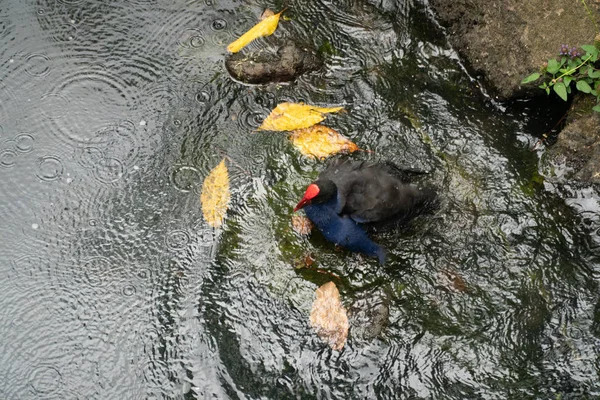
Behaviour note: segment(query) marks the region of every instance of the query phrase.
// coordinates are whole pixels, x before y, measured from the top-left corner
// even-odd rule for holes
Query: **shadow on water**
[[[14,0],[0,13],[1,69],[0,82],[0,190],[2,227],[0,301],[0,398],[406,398],[582,398],[599,396],[598,212],[585,211],[547,191],[537,167],[538,154],[530,150],[548,120],[527,105],[502,108],[488,101],[442,36],[423,3],[410,1],[294,2],[275,36],[294,35],[328,52],[326,68],[289,85],[243,86],[231,80],[223,67],[224,47],[256,22],[261,6],[230,1],[181,1],[158,5],[153,1],[101,2],[90,0],[21,2]],[[324,168],[324,162],[302,159],[283,134],[254,131],[271,109],[284,100],[344,106],[347,112],[329,116],[325,122],[367,150],[354,158],[392,161],[402,166],[428,171],[427,181],[439,188],[442,201],[437,213],[419,218],[405,230],[378,235],[377,240],[390,249],[387,265],[335,248],[318,235],[302,238],[291,227],[292,210],[306,185]],[[353,320],[349,341],[341,352],[331,351],[314,333],[308,321],[316,287],[334,279],[347,308],[372,313],[385,322],[372,329]],[[199,200],[203,178],[227,155],[233,196],[224,229],[214,230],[203,221]]]

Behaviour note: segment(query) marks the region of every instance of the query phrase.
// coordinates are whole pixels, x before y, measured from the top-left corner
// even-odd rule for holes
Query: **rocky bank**
[[[430,0],[430,4],[439,21],[446,29],[450,42],[468,64],[473,73],[481,78],[491,95],[502,101],[522,97],[531,97],[545,94],[534,85],[521,86],[520,82],[526,76],[538,70],[550,58],[556,57],[561,45],[578,46],[593,43],[600,23],[600,3],[596,0],[577,1],[573,0],[506,0],[500,1],[478,0]],[[558,138],[556,144],[548,149],[543,159],[542,170],[547,178],[559,183],[600,185],[600,115],[592,111],[593,102],[579,99],[573,102],[569,111],[566,124]]]

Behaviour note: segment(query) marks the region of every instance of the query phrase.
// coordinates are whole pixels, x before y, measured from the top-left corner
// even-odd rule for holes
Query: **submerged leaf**
[[[302,236],[307,236],[311,233],[313,226],[312,222],[305,216],[299,215],[292,215],[292,227],[295,232]]]
[[[343,107],[326,108],[309,105],[302,103],[282,103],[277,106],[263,122],[257,130],[287,131],[291,131],[310,127],[324,120],[323,114],[335,112],[343,110]]]
[[[290,139],[295,147],[303,154],[309,157],[316,158],[323,158],[341,152],[353,152],[359,149],[357,145],[334,130],[325,126],[319,125],[315,125],[311,127],[297,130],[290,135]]]
[[[209,174],[204,180],[200,198],[204,217],[208,224],[214,227],[218,227],[222,225],[228,206],[230,198],[229,179],[228,172],[224,158]]]
[[[349,323],[345,308],[341,304],[339,292],[336,286],[333,282],[328,282],[316,290],[316,299],[313,304],[310,317],[311,326],[314,328],[318,336],[322,339],[333,349],[338,351],[342,349],[347,339],[349,328]]]
[[[277,28],[281,13],[281,12],[265,18],[233,42],[227,46],[227,50],[232,53],[237,53],[251,42],[259,37],[270,36]]]

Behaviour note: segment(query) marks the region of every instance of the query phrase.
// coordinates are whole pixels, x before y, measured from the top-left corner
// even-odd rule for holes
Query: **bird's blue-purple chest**
[[[304,207],[305,212],[308,217],[322,233],[327,240],[352,251],[364,253],[370,256],[378,257],[382,264],[385,259],[385,253],[384,249],[372,241],[368,236],[364,228],[358,223],[348,216],[344,215],[340,215],[336,212],[338,204],[337,196],[324,203],[311,204]]]

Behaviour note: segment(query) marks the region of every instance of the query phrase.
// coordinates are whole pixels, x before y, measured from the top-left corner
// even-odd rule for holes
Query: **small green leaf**
[[[565,76],[563,79],[565,85],[568,87],[573,80],[574,78],[570,76]]]
[[[555,59],[551,59],[549,60],[548,61],[547,72],[554,75],[557,71],[558,72],[561,66],[561,64]]]
[[[550,87],[546,87],[546,92],[548,96],[550,93]]]
[[[569,69],[573,69],[577,67],[580,64],[575,61],[575,60],[572,59],[568,61],[568,65]]]
[[[534,73],[528,76],[521,81],[521,84],[526,84],[532,82],[536,80],[540,77],[540,74],[537,72]]]
[[[596,105],[596,106],[592,108],[593,111],[600,112],[600,105]]]
[[[589,93],[592,94],[594,96],[598,96],[597,91],[595,90],[593,90]]]
[[[589,54],[598,56],[598,50],[595,46],[591,45],[582,45],[581,48]]]
[[[591,86],[585,81],[577,81],[577,90],[584,93],[590,93],[592,90]]]
[[[600,70],[592,69],[594,68],[589,68],[587,72],[588,72],[588,76],[591,78],[600,78]]]
[[[567,101],[567,90],[563,82],[557,82],[553,87],[555,93],[565,101]]]

